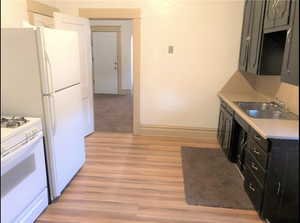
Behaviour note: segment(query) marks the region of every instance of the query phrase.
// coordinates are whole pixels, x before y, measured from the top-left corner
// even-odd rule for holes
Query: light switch
[[[169,54],[173,54],[174,52],[174,46],[169,46],[168,48],[168,52]]]

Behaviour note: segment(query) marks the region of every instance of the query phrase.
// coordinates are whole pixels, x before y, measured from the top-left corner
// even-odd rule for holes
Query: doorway
[[[78,13],[79,11],[79,16],[85,18],[90,19],[90,21],[103,19],[106,20],[110,19],[111,20],[128,20],[132,22],[132,72],[133,77],[132,79],[133,85],[132,83],[133,101],[133,134],[139,134],[142,130],[141,122],[140,117],[140,77],[141,55],[141,10],[138,8],[79,8]]]
[[[132,26],[131,21],[117,20],[91,20],[93,67],[93,78],[94,106],[95,130],[99,132],[108,132],[129,133],[133,133],[133,105],[132,82]]]

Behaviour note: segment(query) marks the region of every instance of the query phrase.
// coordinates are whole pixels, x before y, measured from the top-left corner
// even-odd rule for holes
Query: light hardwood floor
[[[187,205],[185,201],[181,164],[180,146],[187,146],[203,147],[215,149],[218,147],[217,143],[203,140],[181,139],[176,138],[132,136],[131,134],[124,134],[102,133],[98,132],[86,138],[87,154],[87,160],[85,165],[64,192],[58,201],[50,205],[36,222],[43,223],[84,223],[88,222],[103,223],[136,223],[140,222],[153,223],[196,223],[255,223],[261,222],[255,211],[226,209]]]

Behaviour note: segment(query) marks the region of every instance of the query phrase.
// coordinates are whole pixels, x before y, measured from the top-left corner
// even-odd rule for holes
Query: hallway
[[[132,95],[123,95],[101,94],[94,94],[94,99],[95,121],[95,132],[105,132],[126,133],[133,133],[133,102]]]

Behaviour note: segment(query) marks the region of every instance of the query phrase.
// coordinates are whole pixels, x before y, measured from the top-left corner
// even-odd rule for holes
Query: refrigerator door
[[[61,192],[83,165],[85,161],[85,149],[83,133],[83,118],[81,96],[81,88],[80,84],[78,84],[58,92],[49,96],[44,96],[47,101],[50,108],[47,117],[49,129],[48,130],[48,143],[51,155],[50,175],[54,178],[52,181],[52,189],[50,188],[52,192],[52,199],[59,196]]]
[[[80,71],[79,42],[78,33],[74,31],[70,31],[60,30],[45,28],[41,28],[41,33],[43,45],[43,50],[45,65],[49,77],[47,79],[49,80],[51,88],[50,92],[43,92],[46,93],[52,93],[74,85],[80,83]]]

